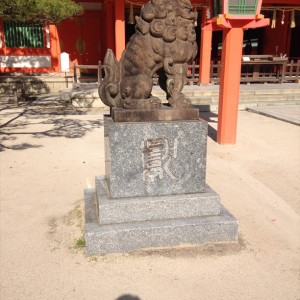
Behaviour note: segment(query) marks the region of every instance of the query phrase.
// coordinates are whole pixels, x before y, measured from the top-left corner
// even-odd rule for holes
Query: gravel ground
[[[94,176],[104,174],[103,111],[90,115],[55,115],[49,106],[33,112],[31,102],[21,102],[18,107],[2,98],[0,112],[0,224],[0,299],[99,299],[103,300],[218,299],[300,299],[300,261],[299,240],[300,200],[299,196],[300,158],[300,127],[245,111],[239,113],[237,144],[233,146],[221,146],[215,142],[217,115],[205,112],[201,116],[209,122],[207,169],[207,182],[221,197],[221,201],[239,221],[239,243],[233,244],[181,245],[177,247],[139,250],[124,254],[114,254],[86,257],[84,251],[83,228],[83,188],[94,187]]]

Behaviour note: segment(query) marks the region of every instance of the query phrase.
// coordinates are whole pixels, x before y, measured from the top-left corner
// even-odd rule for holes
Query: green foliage
[[[85,241],[84,237],[83,237],[79,238],[79,239],[75,241],[75,245],[74,248],[76,249],[80,248],[84,248],[85,246]]]
[[[70,18],[75,15],[82,13],[82,8],[80,4],[76,3],[72,0],[0,0],[0,18],[6,21],[10,21],[26,23],[40,23],[44,21],[48,21],[50,23],[58,23],[64,19]]]

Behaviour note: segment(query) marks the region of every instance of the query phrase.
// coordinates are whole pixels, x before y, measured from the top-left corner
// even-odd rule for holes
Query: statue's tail
[[[103,67],[105,74],[104,79],[100,82],[99,91],[99,95],[102,102],[108,106],[113,107],[122,107],[121,102],[121,98],[119,86],[120,80],[120,65],[114,55],[113,51],[110,49],[108,49],[105,56],[104,60]]]

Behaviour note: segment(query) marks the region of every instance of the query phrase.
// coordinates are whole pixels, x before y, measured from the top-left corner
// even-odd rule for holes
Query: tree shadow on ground
[[[19,115],[9,122],[7,122],[0,127],[0,151],[9,150],[22,150],[30,148],[36,148],[43,147],[40,145],[35,145],[24,143],[12,145],[6,145],[3,143],[7,142],[10,144],[11,142],[16,140],[18,135],[30,135],[35,138],[40,139],[46,137],[60,137],[73,139],[74,138],[80,138],[84,137],[87,133],[103,125],[103,120],[80,120],[72,118],[50,118],[46,120],[41,120],[41,117],[34,122],[36,115],[32,119],[30,115],[25,115],[23,114]],[[51,126],[51,128],[39,131],[31,131],[25,130],[30,126],[36,127],[38,125],[41,127],[47,127]],[[22,116],[26,119],[24,120],[16,120]]]
[[[7,145],[3,144],[7,141],[11,141],[9,142],[16,140],[16,137],[8,136],[10,137],[5,136],[0,138],[0,152],[2,152],[6,150],[23,150],[31,148],[39,148],[43,146],[39,145],[34,145],[26,143],[23,143],[11,145]]]
[[[9,119],[9,120],[2,124],[0,124],[0,129],[7,126],[8,125],[21,117],[25,114],[27,113],[28,109],[29,106],[33,103],[34,99],[19,99],[17,105],[12,98],[8,97],[2,97],[4,98],[0,98],[0,122],[3,117]]]
[[[31,134],[36,138],[47,137],[55,137],[76,138],[80,138],[86,135],[86,134],[94,129],[98,128],[104,124],[101,120],[82,120],[72,119],[60,118],[58,119],[49,119],[40,123],[42,124],[49,125],[53,125],[52,129],[41,132],[36,132]]]
[[[5,111],[3,110],[8,110],[12,108],[12,104],[10,104],[14,101],[9,99],[9,100],[5,102],[7,103],[2,104],[1,102],[2,105],[0,105],[0,112]],[[16,108],[25,108],[30,104],[31,104],[32,101],[24,100],[26,101],[19,101],[18,106],[15,105]],[[8,115],[7,114],[11,114],[11,115],[15,113],[11,112],[9,112],[7,113],[7,112],[4,114]]]

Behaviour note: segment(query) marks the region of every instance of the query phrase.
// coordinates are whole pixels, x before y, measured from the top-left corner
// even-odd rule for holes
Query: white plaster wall
[[[51,66],[51,56],[23,56],[11,55],[9,56],[0,56],[1,67],[26,68],[50,68]]]

